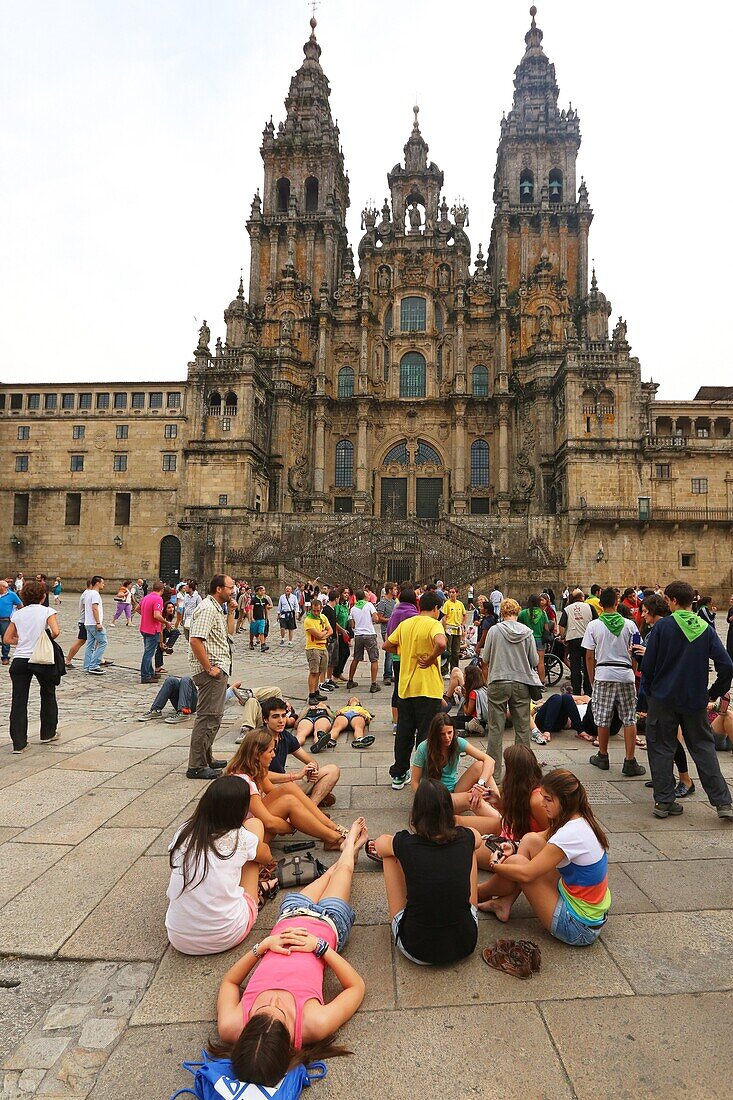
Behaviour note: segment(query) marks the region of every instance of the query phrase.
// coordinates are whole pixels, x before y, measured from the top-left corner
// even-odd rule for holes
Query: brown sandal
[[[485,963],[492,968],[526,980],[532,976],[533,968],[533,959],[528,951],[520,945],[523,941],[518,942],[511,940],[499,940],[493,948],[485,948],[482,953],[482,957]]]

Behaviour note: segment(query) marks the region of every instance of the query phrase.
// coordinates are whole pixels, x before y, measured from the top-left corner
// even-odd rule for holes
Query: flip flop
[[[371,860],[380,864],[383,864],[383,858],[377,854],[375,841],[372,839],[368,839],[363,849],[367,857]]]
[[[647,746],[646,740],[644,738],[637,736],[635,739],[635,745],[640,748],[646,750]]]
[[[594,743],[594,738],[590,735],[582,731],[576,731],[575,736],[577,738],[590,743]]]
[[[375,741],[375,737],[371,735],[366,735],[361,738],[354,739],[352,742],[352,748],[361,749],[365,749],[371,746]]]

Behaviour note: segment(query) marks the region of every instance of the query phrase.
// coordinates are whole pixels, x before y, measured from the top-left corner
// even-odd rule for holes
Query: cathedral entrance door
[[[177,536],[167,535],[161,540],[160,549],[159,569],[158,576],[165,582],[171,585],[177,584],[180,579],[181,544]]]
[[[416,514],[418,518],[429,519],[438,519],[440,512],[440,503],[443,492],[443,478],[429,478],[417,477],[416,482]]]
[[[387,580],[395,582],[399,585],[411,580],[415,572],[413,557],[393,557],[385,559],[385,564],[384,575]]]
[[[407,514],[407,477],[397,477],[393,478],[383,477],[381,481],[381,516],[387,518],[405,518]]]

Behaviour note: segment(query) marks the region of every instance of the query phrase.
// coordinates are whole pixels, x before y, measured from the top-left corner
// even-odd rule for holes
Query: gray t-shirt
[[[594,650],[596,660],[595,679],[605,682],[633,683],[635,678],[633,672],[629,650],[636,629],[634,622],[626,619],[619,635],[615,636],[600,618],[591,622],[586,629],[582,642],[582,647],[587,650]]]

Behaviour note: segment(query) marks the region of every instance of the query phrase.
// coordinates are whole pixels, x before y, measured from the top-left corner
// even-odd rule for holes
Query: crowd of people
[[[646,751],[655,817],[677,817],[695,788],[686,757],[692,755],[700,784],[721,822],[733,822],[731,795],[716,754],[732,748],[733,596],[729,610],[726,647],[715,632],[715,604],[679,580],[660,586],[566,588],[558,600],[550,588],[517,601],[495,586],[487,597],[436,582],[372,588],[314,584],[287,587],[279,598],[219,573],[202,596],[194,579],[175,587],[124,580],[117,593],[113,626],[138,622],[141,641],[140,683],[157,685],[155,699],[139,720],[192,721],[187,777],[207,781],[194,812],[172,837],[166,926],[171,945],[185,955],[205,955],[232,949],[243,942],[280,885],[272,844],[299,831],[339,855],[331,867],[283,894],[271,934],[261,938],[228,970],[218,994],[216,1054],[227,1056],[240,1080],[272,1087],[297,1063],[343,1052],[333,1035],[360,1007],[366,983],[342,954],[355,920],[350,891],[358,853],[380,865],[395,948],[415,965],[447,965],[474,954],[481,910],[506,924],[520,894],[549,934],[569,946],[592,946],[609,918],[608,837],[595,816],[582,782],[566,767],[544,773],[532,748],[565,733],[593,743],[590,765],[608,772],[612,737],[623,740],[622,776],[647,775],[637,756]],[[104,577],[94,575],[80,599],[78,637],[65,656],[59,645],[56,578],[0,582],[3,663],[13,654],[11,728],[14,753],[28,749],[28,692],[34,675],[41,687],[41,742],[58,739],[55,687],[85,643],[84,671],[105,674]],[[371,837],[364,816],[347,828],[328,815],[338,796],[339,765],[321,756],[343,737],[366,752],[375,742],[367,699],[389,684],[394,752],[388,780],[397,792],[409,785],[412,803],[403,830]],[[231,677],[236,637],[245,633],[244,652],[268,653],[271,617],[278,624],[280,646],[292,647],[302,628],[306,667],[302,704],[286,698],[280,684],[250,689]],[[540,966],[537,944],[514,941],[482,954],[489,966],[525,977]],[[213,746],[227,705],[243,708],[233,756],[217,760]],[[163,659],[184,636],[190,675],[167,675]],[[563,662],[570,684],[548,691],[543,656],[550,652]],[[341,991],[324,1001],[324,969],[331,970]],[[361,663],[366,661],[368,690],[362,697],[355,691]],[[512,729],[514,744],[503,747],[506,728]]]

